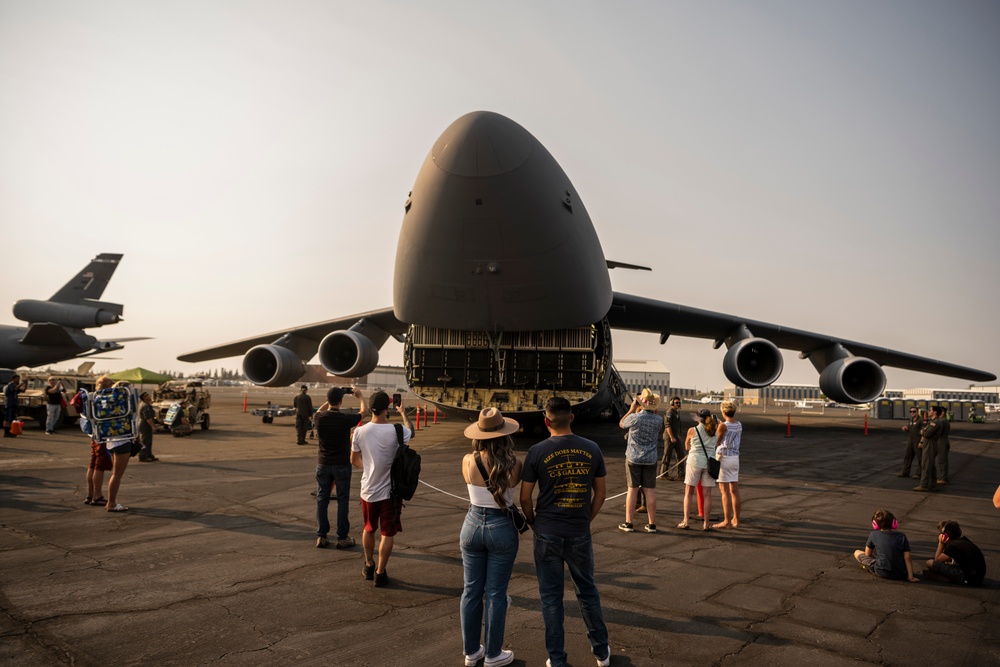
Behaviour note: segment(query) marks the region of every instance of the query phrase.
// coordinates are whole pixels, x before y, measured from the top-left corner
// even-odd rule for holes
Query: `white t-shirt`
[[[367,502],[375,502],[388,499],[391,493],[390,475],[392,462],[395,456],[398,446],[394,424],[378,424],[370,422],[355,429],[352,440],[352,451],[361,453],[362,459],[361,498]],[[413,432],[404,426],[403,431],[404,442],[409,442]]]

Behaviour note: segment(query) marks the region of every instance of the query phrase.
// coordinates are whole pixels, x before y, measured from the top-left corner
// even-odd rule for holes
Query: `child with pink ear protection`
[[[856,550],[853,555],[863,568],[882,578],[904,580],[911,582],[919,581],[914,575],[909,544],[906,535],[897,531],[899,523],[889,510],[879,509],[874,514],[872,520],[872,531],[869,536],[864,551]]]

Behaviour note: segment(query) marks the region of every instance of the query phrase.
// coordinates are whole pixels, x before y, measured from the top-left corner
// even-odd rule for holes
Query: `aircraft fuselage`
[[[397,250],[394,285],[394,312],[397,319],[410,324],[405,346],[406,375],[413,393],[446,409],[475,413],[488,405],[512,412],[540,412],[547,398],[557,393],[579,406],[604,395],[611,366],[611,334],[605,318],[612,295],[606,260],[585,206],[557,161],[532,135],[511,120],[490,112],[475,112],[456,120],[436,141],[417,176],[408,200]]]
[[[15,327],[0,325],[0,367],[9,368],[17,368],[22,366],[33,367],[56,363],[74,358],[93,349],[97,343],[97,339],[81,331],[74,331],[68,336],[75,344],[57,346],[24,344],[20,342],[29,330],[23,327]]]

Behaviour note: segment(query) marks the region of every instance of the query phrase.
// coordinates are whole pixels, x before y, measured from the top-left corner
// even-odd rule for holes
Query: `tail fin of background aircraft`
[[[96,300],[100,298],[123,256],[122,254],[102,253],[95,258],[78,274],[52,296],[49,301],[61,303],[75,304],[82,303],[87,299]]]

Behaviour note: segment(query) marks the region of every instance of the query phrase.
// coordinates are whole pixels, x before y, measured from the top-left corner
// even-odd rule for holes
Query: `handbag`
[[[699,431],[698,431],[696,426],[695,432],[698,437],[702,449],[705,454],[708,464],[708,473],[711,478],[717,480],[719,476],[721,467],[721,462],[714,458],[709,458]]]
[[[521,510],[512,502],[505,508],[512,521],[514,528],[520,533],[527,532],[529,525]],[[477,453],[473,455],[480,473],[483,478],[487,483],[487,489],[493,494],[493,488],[489,484],[489,478],[486,469]]]

